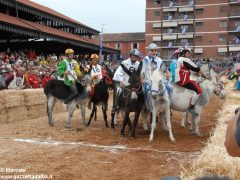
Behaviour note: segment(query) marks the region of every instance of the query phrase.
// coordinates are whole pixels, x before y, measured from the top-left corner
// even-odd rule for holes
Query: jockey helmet
[[[179,48],[175,50],[173,55],[175,56],[179,54],[180,53],[180,49]]]
[[[72,53],[74,53],[74,50],[69,48],[70,49],[66,49],[65,52],[66,55]]]
[[[190,48],[188,47],[186,48],[180,48],[180,56],[185,56],[186,52],[190,52],[191,53],[192,52]]]
[[[99,59],[99,56],[96,54],[92,54],[90,58],[93,59]]]
[[[150,45],[149,43],[148,49],[151,50],[158,49],[157,45],[155,43],[151,43]]]
[[[139,51],[137,49],[133,49],[130,51],[130,55],[133,55],[138,57],[139,55]]]

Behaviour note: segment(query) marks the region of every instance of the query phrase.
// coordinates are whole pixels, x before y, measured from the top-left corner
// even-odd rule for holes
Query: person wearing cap
[[[72,93],[64,102],[64,104],[68,104],[71,101],[78,96],[78,90],[75,83],[79,79],[80,79],[82,75],[78,64],[77,61],[73,60],[73,56],[74,52],[73,49],[66,49],[65,52],[66,58],[63,59],[58,65],[58,73],[60,78],[64,78],[64,84],[67,86],[69,86],[72,92]]]
[[[175,74],[177,67],[177,62],[179,57],[180,51],[180,49],[176,49],[174,52],[173,57],[173,59],[171,63],[170,64],[170,73],[171,71],[172,78],[171,82],[175,83]]]
[[[234,87],[236,90],[240,90],[240,65],[236,68],[236,72],[232,74],[229,76],[229,80],[234,80],[235,79]]]
[[[192,71],[197,73],[203,77],[206,78],[205,74],[201,71],[200,67],[195,64],[190,58],[191,58],[191,49],[189,48],[182,48],[180,51],[180,56],[178,59],[178,65],[179,72],[176,73],[175,79],[178,85],[179,84],[181,86],[194,91],[194,93],[190,101],[190,106],[188,110],[188,111],[194,115],[198,116],[199,114],[195,109],[195,104],[199,96],[201,95],[202,91],[199,85],[194,81],[190,79],[190,76]]]
[[[114,89],[115,91],[114,95],[112,112],[114,112],[119,109],[119,98],[122,92],[122,87],[128,86],[129,84],[128,79],[129,81],[129,77],[128,74],[123,70],[124,69],[120,66],[119,65],[114,75],[113,80],[115,81],[115,85]],[[138,61],[139,55],[139,51],[136,49],[132,49],[130,52],[130,57],[126,60],[122,61],[122,63],[128,70],[132,72],[136,72],[140,63]]]
[[[93,54],[91,56],[90,55],[91,63],[89,67],[88,71],[92,79],[91,93],[89,97],[88,105],[88,109],[91,109],[91,100],[94,95],[94,89],[95,85],[99,83],[102,79],[103,78],[103,74],[105,74],[105,72],[101,66],[101,65],[97,64],[99,63],[99,56],[97,54]]]
[[[146,107],[151,113],[153,108],[152,106],[151,95],[151,94],[149,90],[150,84],[150,80],[152,69],[153,68],[155,68],[155,70],[159,70],[160,71],[167,76],[167,80],[168,79],[170,78],[170,74],[163,62],[162,59],[157,56],[157,50],[158,48],[156,44],[155,43],[151,43],[148,47],[148,54],[142,61],[143,64],[141,74],[141,80],[143,84],[143,89],[145,97],[146,103]]]

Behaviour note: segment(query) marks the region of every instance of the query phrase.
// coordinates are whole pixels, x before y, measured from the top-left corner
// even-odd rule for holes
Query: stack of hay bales
[[[223,109],[219,113],[218,121],[215,129],[211,137],[207,143],[205,148],[203,149],[201,155],[197,159],[193,161],[193,166],[188,170],[182,173],[181,179],[188,180],[192,180],[198,177],[211,176],[227,176],[234,180],[240,179],[240,158],[233,157],[229,156],[225,148],[224,144],[226,132],[227,125],[226,125],[225,121],[230,120],[234,116],[234,112],[236,108],[240,106],[240,92],[234,91],[232,89],[232,82],[229,82],[226,89],[227,97],[223,105]]]
[[[45,116],[47,115],[46,98],[43,89],[27,89],[23,90],[6,90],[0,91],[0,124],[3,123],[10,123],[23,120],[26,119],[32,119],[40,117]],[[62,103],[57,103],[55,107],[54,108],[54,113],[63,112],[63,110]]]

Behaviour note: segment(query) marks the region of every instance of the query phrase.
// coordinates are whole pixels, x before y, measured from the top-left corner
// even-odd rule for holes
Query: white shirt
[[[116,71],[114,75],[113,80],[121,82],[126,86],[129,85],[129,81],[128,83],[129,78],[128,74],[123,70],[121,66],[119,66]],[[122,63],[127,69],[131,71],[135,71],[136,72],[138,68],[139,64],[139,62],[137,61],[134,63],[132,63],[130,58],[128,58],[128,59],[122,62]]]
[[[142,68],[141,74],[144,74],[144,80],[146,81],[150,80],[150,78],[153,66],[156,70],[157,70],[161,71],[162,63],[163,63],[162,59],[158,57],[154,57],[154,62],[152,62],[152,58],[151,60],[149,56],[147,56],[143,59],[142,64],[143,65]]]
[[[92,80],[93,78],[93,83],[95,84],[99,83],[103,76],[102,75],[102,69],[101,71],[102,67],[98,64],[95,66],[96,65],[92,65],[92,68],[90,73]]]

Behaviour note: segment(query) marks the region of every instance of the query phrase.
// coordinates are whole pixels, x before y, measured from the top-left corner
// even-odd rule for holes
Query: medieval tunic
[[[128,79],[129,81],[129,77],[127,73],[125,73],[125,72],[121,66],[119,66],[114,75],[113,80],[121,82],[126,86],[130,85],[129,84]],[[139,64],[139,62],[137,61],[134,63],[132,63],[130,58],[128,58],[128,59],[122,62],[122,63],[128,70],[132,72],[136,72],[138,68]]]
[[[59,75],[61,78],[64,77],[64,84],[68,86],[70,86],[72,82],[73,82],[79,78],[77,77],[81,77],[81,73],[77,61],[73,60],[69,60],[69,61],[65,59],[61,61],[58,66],[58,71]],[[71,74],[66,76],[64,76],[64,72],[66,71],[70,71]]]

